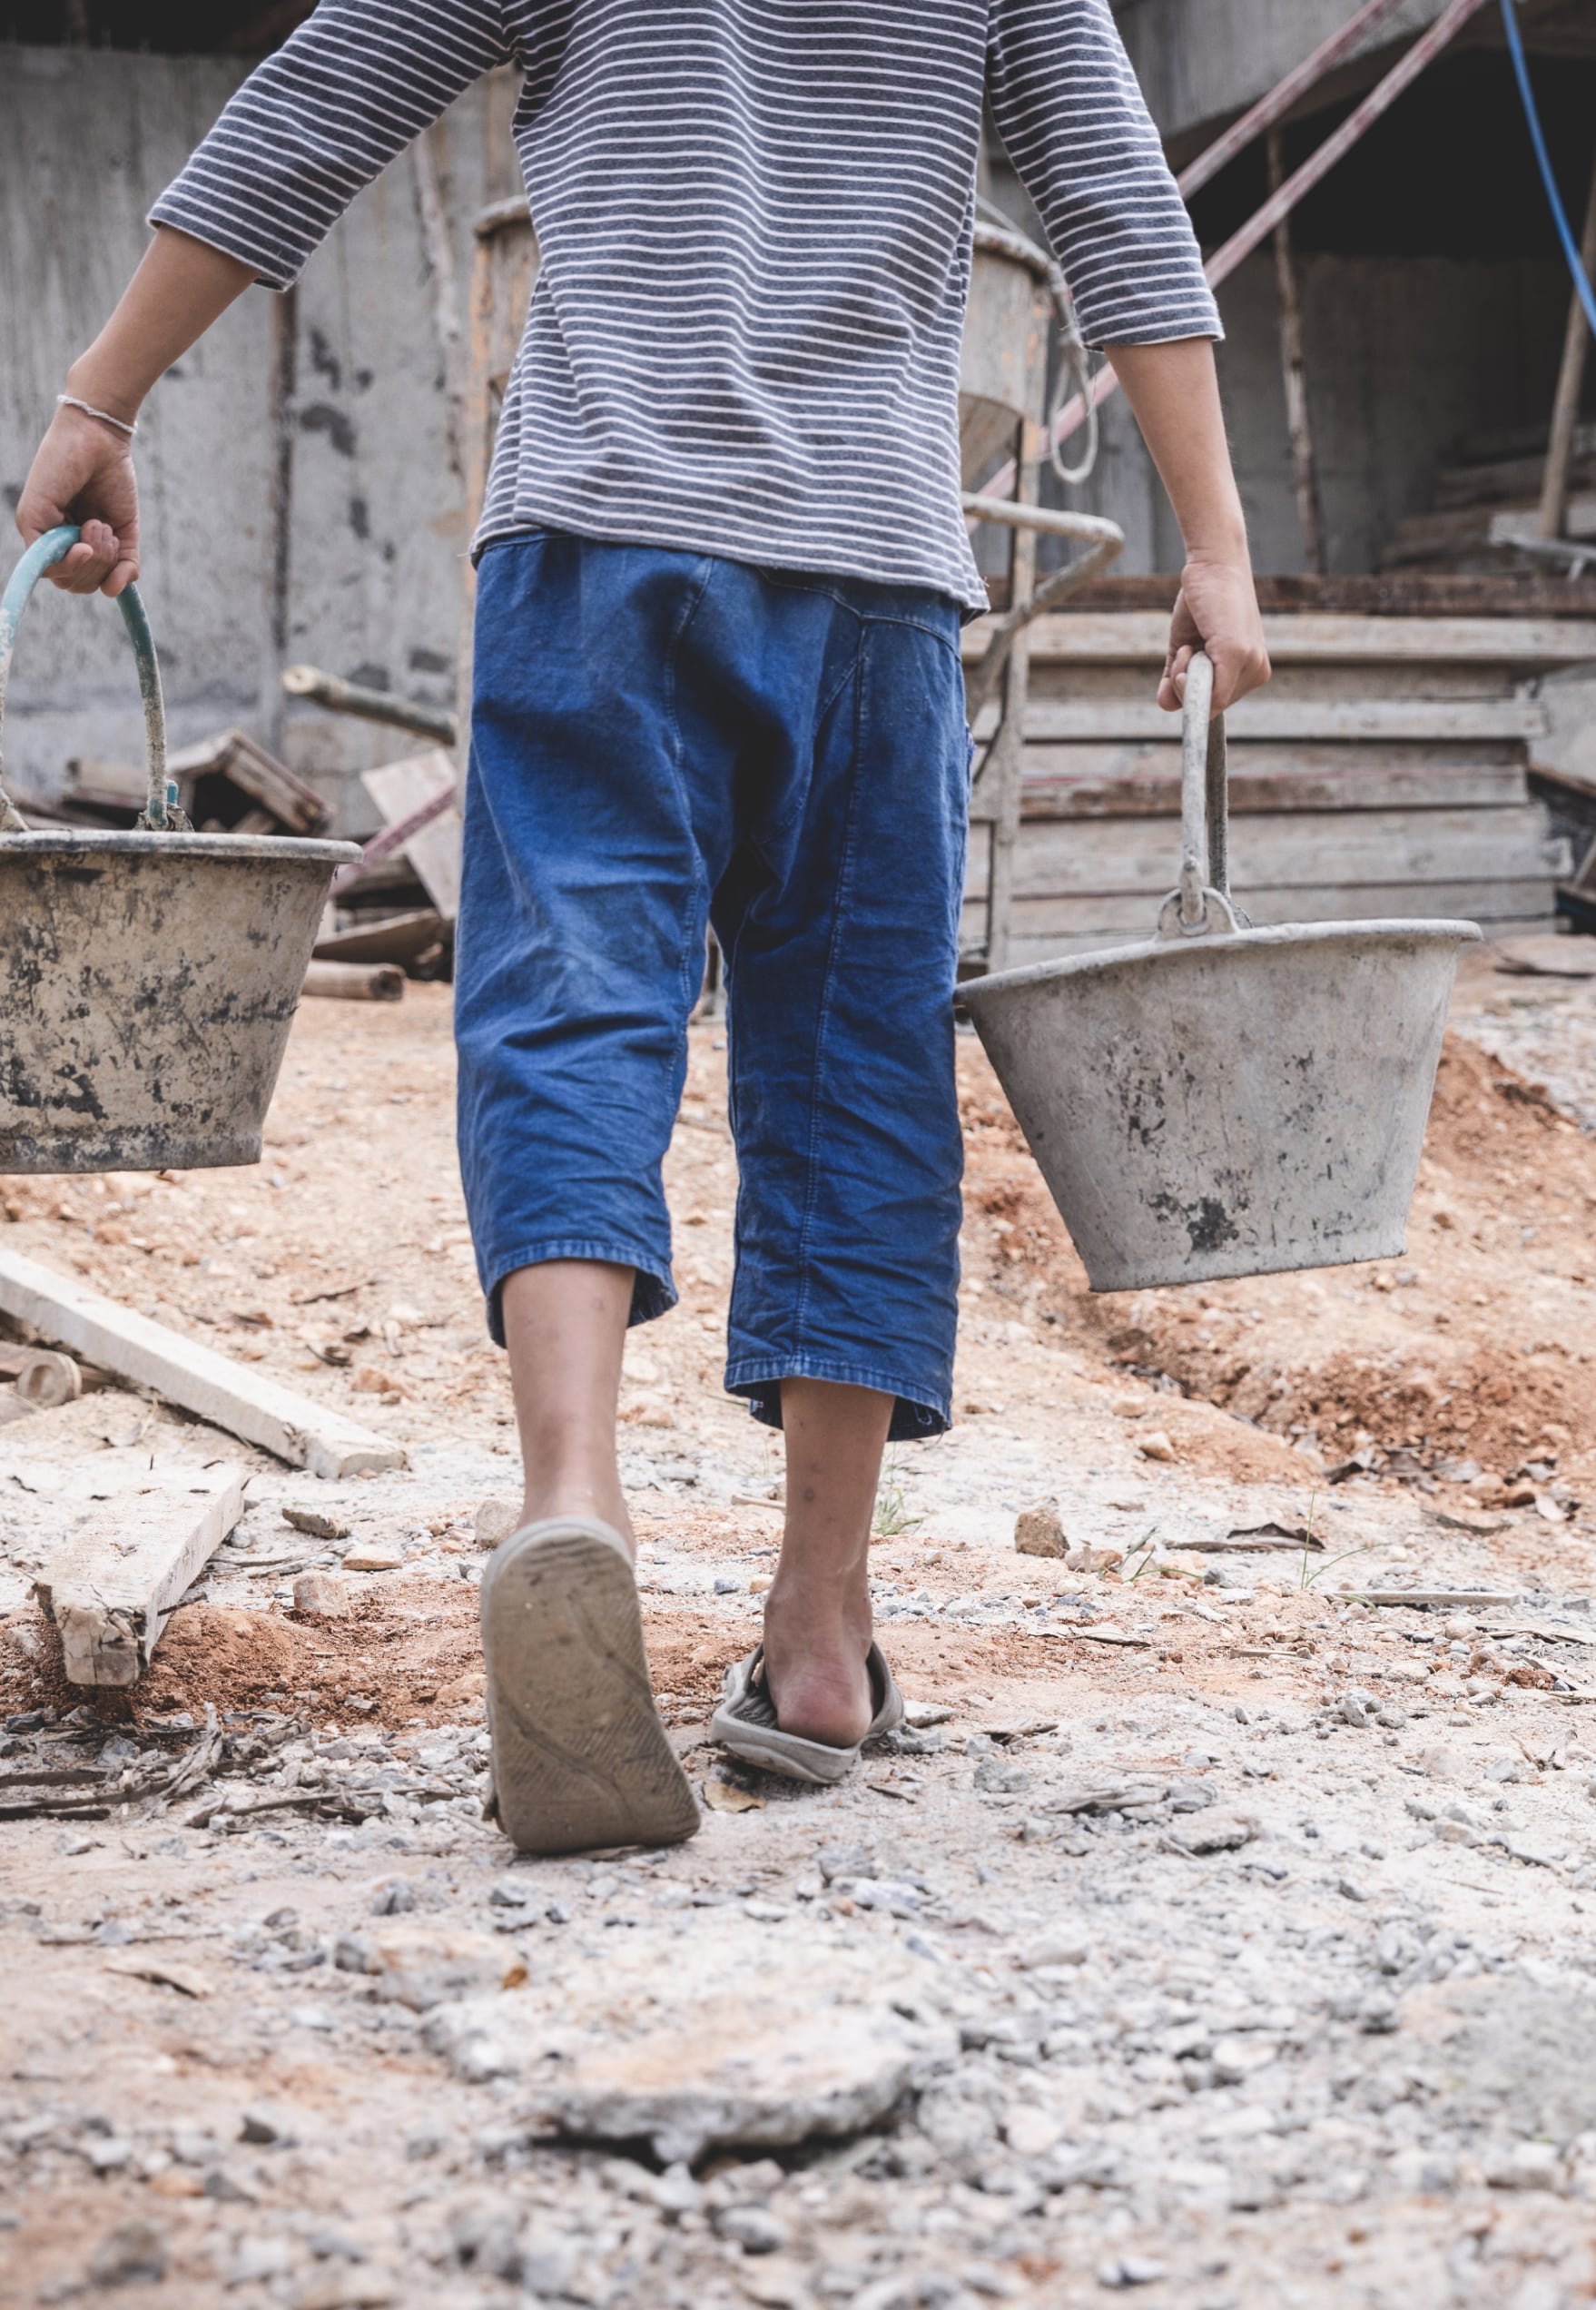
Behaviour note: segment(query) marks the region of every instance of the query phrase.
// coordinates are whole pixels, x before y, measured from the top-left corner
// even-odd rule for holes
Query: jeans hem
[[[892,1443],[929,1439],[947,1432],[951,1421],[951,1391],[917,1379],[832,1357],[801,1353],[782,1357],[745,1357],[728,1365],[724,1383],[728,1393],[748,1397],[753,1417],[766,1426],[781,1428],[780,1384],[785,1378],[810,1378],[864,1387],[896,1398],[887,1440]]]
[[[518,1269],[561,1259],[586,1260],[632,1268],[635,1276],[629,1325],[635,1326],[664,1315],[676,1304],[677,1295],[670,1269],[657,1264],[655,1256],[633,1245],[596,1239],[540,1239],[481,1263],[489,1335],[495,1345],[504,1348],[505,1338],[500,1297],[504,1282]]]

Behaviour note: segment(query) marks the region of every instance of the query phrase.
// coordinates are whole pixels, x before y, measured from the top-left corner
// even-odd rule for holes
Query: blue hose
[[[1530,134],[1559,238],[1578,294],[1592,331],[1596,333],[1596,293],[1588,276],[1559,191],[1532,85],[1517,12],[1518,0],[1501,0],[1506,36]]]

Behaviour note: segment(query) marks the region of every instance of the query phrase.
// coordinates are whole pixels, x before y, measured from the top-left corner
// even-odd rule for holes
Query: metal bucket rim
[[[1481,942],[1484,934],[1476,923],[1445,918],[1374,918],[1364,921],[1257,926],[1231,934],[1205,934],[1187,939],[1149,939],[1129,945],[1025,965],[964,982],[956,990],[956,1000],[967,1005],[970,999],[1092,974],[1128,964],[1275,947],[1379,942],[1458,945]]]
[[[172,857],[256,862],[272,860],[332,866],[353,862],[362,856],[360,844],[336,839],[297,836],[121,830],[39,829],[0,834],[0,862],[8,856],[47,857],[53,854],[74,858],[90,855]]]

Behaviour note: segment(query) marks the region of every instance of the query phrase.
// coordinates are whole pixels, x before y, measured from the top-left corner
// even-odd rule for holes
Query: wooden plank
[[[1482,697],[1536,696],[1520,677],[1523,667],[1492,666],[1462,658],[1407,661],[1403,657],[1341,663],[1285,663],[1276,666],[1265,695],[1273,706],[1345,700],[1353,706],[1404,698],[1463,705]],[[1123,699],[1146,707],[1158,702],[1158,666],[1118,666],[1090,657],[1039,666],[1030,690],[1034,705],[1116,705]],[[1164,738],[1178,733],[1178,716],[1167,716]],[[1552,667],[1553,676],[1569,667]],[[1581,665],[1574,676],[1585,675]]]
[[[429,907],[390,915],[380,915],[368,921],[351,920],[347,928],[319,936],[314,950],[315,959],[352,962],[392,962],[404,965],[418,962],[439,948],[448,928],[438,912]]]
[[[1370,755],[1358,749],[1305,748],[1286,753],[1263,747],[1236,746],[1229,755],[1231,809],[1240,814],[1301,811],[1424,810],[1466,806],[1499,809],[1530,800],[1526,772],[1520,762],[1461,762],[1443,756]],[[1022,784],[1022,815],[1030,820],[1179,814],[1178,747],[1028,746]]]
[[[1256,574],[1256,597],[1266,617],[1313,616],[1382,617],[1401,619],[1458,617],[1562,620],[1596,618],[1596,579],[1570,580],[1504,567],[1483,574],[1414,571],[1318,576]],[[1178,573],[1102,577],[1057,615],[1155,611],[1167,618],[1180,585]],[[1001,581],[988,580],[994,608],[1007,607]]]
[[[1546,709],[1536,700],[1519,698],[1451,700],[1404,699],[1271,699],[1266,690],[1245,699],[1226,716],[1227,732],[1237,740],[1368,743],[1403,742],[1449,743],[1529,739],[1547,733]],[[1170,721],[1154,703],[1131,699],[1073,702],[1043,699],[1032,702],[1025,716],[1027,739],[1059,742],[1167,742]]]
[[[1122,947],[1148,937],[1151,925],[1145,920],[1129,929],[1085,931],[1068,934],[1035,934],[1017,932],[1011,939],[1010,964],[1016,967]],[[1557,916],[1543,913],[1487,924],[1490,935],[1539,936],[1554,932],[1558,922]],[[984,918],[973,912],[965,926],[961,950],[962,975],[969,976],[979,967],[980,933]]]
[[[197,824],[210,815],[203,782],[219,776],[269,811],[283,828],[295,834],[312,835],[322,832],[330,821],[330,809],[314,789],[242,731],[232,729],[169,755],[168,773],[178,781]]]
[[[1547,877],[1504,878],[1467,882],[1345,885],[1308,884],[1282,888],[1236,883],[1236,898],[1257,924],[1384,919],[1458,919],[1512,925],[1554,923],[1553,884]],[[1157,901],[1143,893],[1118,893],[1016,898],[1015,938],[1049,939],[1109,931],[1131,938],[1151,936],[1156,921]]]
[[[397,964],[342,962],[314,960],[308,965],[300,993],[305,997],[313,998],[393,1002],[402,1000],[406,983],[402,971]]]
[[[1487,660],[1394,660],[1276,661],[1266,693],[1270,702],[1409,700],[1464,702],[1483,698],[1511,699],[1525,689],[1522,668]],[[1031,700],[1079,705],[1127,699],[1144,706],[1156,703],[1159,666],[1078,659],[1040,665],[1030,686]],[[1552,667],[1534,678],[1538,680],[1570,669]],[[1177,726],[1178,716],[1168,716],[1171,731]]]
[[[128,1687],[143,1675],[171,1613],[241,1515],[246,1469],[235,1462],[217,1469],[154,1472],[96,1509],[89,1520],[52,1558],[34,1582],[34,1594],[61,1634],[65,1675],[77,1685]]]
[[[1469,810],[1387,811],[1232,815],[1230,825],[1231,872],[1238,886],[1286,890],[1324,883],[1374,885],[1567,876],[1572,865],[1566,842],[1548,834],[1545,812],[1538,803],[1484,814]],[[1124,818],[1024,824],[1014,860],[1016,894],[1029,898],[1128,893],[1160,895],[1177,880],[1180,844],[1174,819]],[[970,896],[979,895],[984,873],[983,845],[975,844],[971,858]]]
[[[1488,539],[1493,546],[1514,544],[1526,535],[1538,536],[1539,507],[1527,509],[1506,508],[1491,516]],[[1583,540],[1596,539],[1596,494],[1585,494],[1567,499],[1561,535],[1570,539]]]
[[[1538,456],[1483,465],[1446,468],[1437,472],[1433,506],[1439,512],[1515,501],[1528,504],[1541,489],[1544,469],[1544,458]],[[1576,486],[1596,489],[1596,464],[1587,459],[1574,466]]]
[[[1478,660],[1536,666],[1596,660],[1596,617],[1346,616],[1309,612],[1265,614],[1266,635],[1273,662]],[[1044,615],[1030,628],[1033,661],[1097,660],[1162,664],[1167,644],[1168,609],[1086,609]],[[987,620],[966,627],[961,642],[967,657],[980,656],[990,630]]]
[[[243,1366],[21,1254],[0,1250],[0,1309],[34,1332],[281,1458],[329,1480],[403,1466],[407,1456],[401,1446]]]
[[[385,826],[395,826],[440,793],[453,790],[457,783],[455,765],[449,755],[439,749],[362,772],[360,781],[382,816]],[[458,914],[461,875],[462,820],[458,807],[451,807],[408,839],[404,853],[440,916],[451,923]]]

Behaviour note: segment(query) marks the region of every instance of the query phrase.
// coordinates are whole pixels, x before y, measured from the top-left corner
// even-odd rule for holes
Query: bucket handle
[[[1233,904],[1228,887],[1228,824],[1227,746],[1224,716],[1210,714],[1215,670],[1207,653],[1198,650],[1187,665],[1183,703],[1181,805],[1182,821],[1182,857],[1178,886],[1162,903],[1158,927],[1160,937],[1194,937],[1217,928],[1222,934],[1250,927],[1247,918]]]
[[[187,831],[190,823],[178,805],[178,787],[167,775],[165,720],[160,675],[152,631],[137,586],[130,583],[117,600],[134,653],[144,716],[148,778],[146,805],[136,824],[143,831]],[[62,559],[82,534],[77,525],[64,525],[42,535],[24,554],[0,599],[0,726],[3,723],[6,686],[22,615],[45,571]],[[3,766],[0,763],[0,834],[29,831],[5,791]]]

